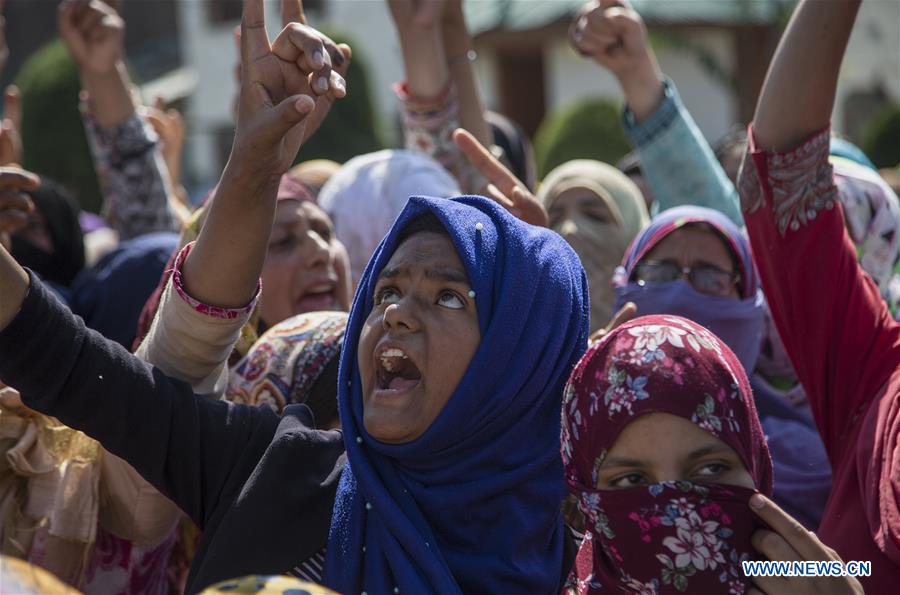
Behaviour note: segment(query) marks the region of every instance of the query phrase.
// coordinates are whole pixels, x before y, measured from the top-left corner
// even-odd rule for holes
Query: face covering
[[[706,328],[727,344],[735,354],[745,370],[754,370],[759,355],[763,328],[764,316],[762,296],[758,292],[749,298],[741,299],[730,297],[713,296],[699,292],[684,279],[666,283],[641,285],[631,282],[617,288],[614,312],[630,301],[636,303],[638,315],[671,314],[689,319]]]
[[[734,352],[706,329],[687,319],[663,314],[639,318],[615,328],[590,348],[573,370],[564,393],[562,424],[562,452],[566,482],[586,520],[586,535],[567,583],[567,592],[580,595],[625,592],[652,594],[670,593],[743,594],[749,586],[739,564],[753,555],[750,538],[761,522],[747,506],[754,491],[736,486],[673,481],[619,490],[597,489],[601,466],[623,430],[641,415],[661,412],[686,419],[734,449],[759,491],[771,495],[773,483],[772,465],[748,380]]]
[[[586,272],[590,294],[590,318],[592,331],[605,326],[611,318],[614,311],[612,307],[616,297],[611,281],[617,265],[624,253],[627,246],[627,240],[620,226],[613,222],[602,222],[584,215],[576,215],[567,219],[555,229],[569,244],[579,257]]]
[[[754,531],[765,526],[755,515],[749,514],[749,499],[756,492],[744,487],[671,481],[627,490],[590,490],[581,493],[579,508],[592,526],[587,544],[591,551],[581,550],[576,560],[576,571],[569,588],[578,593],[588,593],[593,589],[603,590],[603,584],[620,583],[627,591],[639,593],[715,593],[743,594],[747,586],[740,563],[755,556],[750,539]]]
[[[591,300],[591,331],[607,326],[613,312],[612,307],[615,297],[611,282],[617,264],[625,253],[628,244],[649,220],[644,200],[639,189],[620,171],[605,163],[589,160],[572,160],[552,170],[544,179],[536,196],[549,212],[554,211],[554,205],[567,194],[575,192],[576,198],[590,196],[609,211],[609,220],[601,221],[582,213],[580,208],[572,209],[562,221],[552,221],[552,229],[562,235],[578,254],[587,274]]]

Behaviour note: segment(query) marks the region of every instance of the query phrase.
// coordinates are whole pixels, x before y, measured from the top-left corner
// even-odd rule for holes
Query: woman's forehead
[[[674,253],[689,247],[699,249],[709,259],[716,257],[727,259],[731,262],[740,262],[739,258],[725,236],[710,224],[705,222],[690,222],[673,229],[658,240],[647,252],[641,260],[660,253]]]
[[[662,458],[686,456],[690,458],[724,450],[733,451],[732,447],[704,428],[684,417],[663,411],[656,411],[641,415],[625,426],[614,440],[610,449],[611,455],[615,455],[617,451],[634,451],[659,453]]]
[[[312,202],[298,199],[288,198],[279,200],[276,206],[275,224],[283,224],[290,225],[305,220],[317,219],[330,220],[326,212]]]
[[[413,274],[418,269],[423,269],[424,276],[433,276],[446,277],[450,280],[461,282],[468,282],[468,275],[452,241],[448,235],[429,231],[423,231],[415,234],[406,239],[397,247],[380,274],[379,278]]]

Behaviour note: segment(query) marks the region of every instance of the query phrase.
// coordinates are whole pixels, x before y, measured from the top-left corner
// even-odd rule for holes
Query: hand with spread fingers
[[[346,60],[341,49],[326,37],[303,23],[303,9],[299,0],[284,0],[282,6],[286,24],[271,46],[265,27],[263,0],[245,0],[240,37],[241,61],[241,80],[237,112],[237,127],[231,154],[209,207],[208,216],[195,245],[182,266],[185,289],[194,298],[204,303],[222,307],[241,307],[253,297],[265,259],[274,216],[277,190],[281,175],[290,168],[302,144],[316,123],[313,119],[320,107],[346,95],[346,82],[332,67],[336,59]]]
[[[23,227],[27,224],[29,215],[33,209],[33,205],[26,192],[37,188],[40,182],[38,177],[31,173],[15,167],[0,167],[0,244],[9,249],[9,236]]]
[[[538,226],[547,227],[549,220],[546,209],[527,188],[525,184],[521,181],[469,132],[463,129],[456,129],[453,134],[453,140],[465,157],[484,177],[489,182],[481,193],[485,196],[494,200],[500,204],[516,217],[527,223]]]
[[[822,543],[814,533],[809,531],[798,521],[786,513],[776,503],[758,493],[750,499],[750,509],[770,526],[772,530],[758,530],[752,537],[753,547],[770,561],[832,561],[841,562],[841,558],[834,550]],[[864,591],[858,580],[850,576],[808,577],[760,577],[751,578],[755,586],[748,591],[748,595],[862,595]]]
[[[248,171],[265,172],[276,176],[282,174],[291,166],[301,144],[309,136],[308,127],[317,123],[308,120],[321,101],[328,103],[346,95],[346,84],[342,76],[331,68],[335,61],[345,62],[344,53],[331,40],[299,21],[288,22],[273,43],[269,44],[265,26],[263,0],[245,0],[241,34],[241,85],[238,107],[237,131],[231,158],[239,158]],[[285,18],[303,19],[302,4],[297,0],[284,0],[283,14]]]

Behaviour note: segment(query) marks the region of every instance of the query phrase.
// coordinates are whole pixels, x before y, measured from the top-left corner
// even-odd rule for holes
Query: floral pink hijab
[[[564,592],[576,594],[628,592],[647,594],[666,593],[742,594],[749,588],[739,563],[754,556],[749,537],[760,523],[747,506],[753,490],[735,486],[674,481],[623,490],[597,490],[598,469],[623,428],[641,415],[660,411],[688,419],[736,450],[761,492],[771,496],[773,481],[772,465],[746,375],[732,351],[708,330],[678,316],[661,315],[638,318],[615,329],[587,351],[575,368],[565,389],[562,423],[562,451],[566,481],[586,519],[586,534]]]

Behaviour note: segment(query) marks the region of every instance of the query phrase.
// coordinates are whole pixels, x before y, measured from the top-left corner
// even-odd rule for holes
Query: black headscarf
[[[485,117],[492,131],[495,144],[503,149],[508,164],[513,172],[531,191],[535,191],[536,181],[535,166],[531,144],[524,130],[517,124],[505,116],[495,112],[487,111]]]
[[[53,243],[53,250],[48,252],[32,244],[20,234],[12,234],[12,255],[20,264],[33,270],[44,280],[63,285],[68,287],[85,263],[83,236],[79,221],[79,210],[75,202],[61,186],[44,178],[40,186],[29,194],[37,210],[43,215],[49,235]]]

